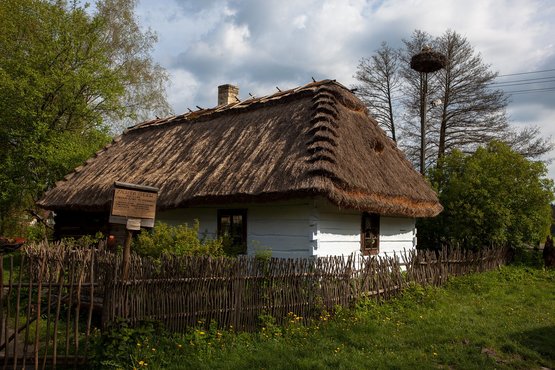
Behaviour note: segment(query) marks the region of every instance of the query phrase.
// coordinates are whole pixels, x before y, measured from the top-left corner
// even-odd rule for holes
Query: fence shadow
[[[516,333],[512,335],[512,339],[531,350],[539,354],[544,359],[547,361],[546,366],[551,366],[555,365],[555,326],[547,326],[523,332]]]

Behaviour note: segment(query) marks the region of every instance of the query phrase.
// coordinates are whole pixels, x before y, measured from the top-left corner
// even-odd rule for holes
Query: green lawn
[[[386,369],[394,368],[407,369],[535,369],[542,367],[555,368],[555,272],[526,267],[505,267],[496,271],[452,279],[444,288],[411,287],[399,298],[380,305],[373,303],[361,304],[356,310],[340,311],[334,319],[326,320],[310,327],[303,327],[291,316],[291,323],[286,329],[269,325],[257,334],[242,334],[198,329],[188,335],[170,339],[147,335],[135,342],[125,354],[125,365],[131,367],[182,369]]]

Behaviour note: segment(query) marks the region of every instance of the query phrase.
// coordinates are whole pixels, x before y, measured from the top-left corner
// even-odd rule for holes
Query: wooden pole
[[[427,73],[421,72],[421,120],[421,134],[420,157],[420,173],[424,175],[425,173],[426,147],[427,109],[427,103],[428,77]]]
[[[128,229],[127,230],[126,238],[125,240],[123,250],[122,272],[122,276],[123,280],[127,280],[129,276],[129,269],[131,257],[131,243],[133,235],[133,231]]]

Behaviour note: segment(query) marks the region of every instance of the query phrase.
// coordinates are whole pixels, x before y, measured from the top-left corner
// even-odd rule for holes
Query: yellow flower
[[[144,361],[142,360],[138,362],[139,366],[144,367],[148,366],[146,365],[148,364]]]

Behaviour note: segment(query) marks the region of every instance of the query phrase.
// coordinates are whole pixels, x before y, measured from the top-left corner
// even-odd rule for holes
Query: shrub
[[[104,369],[113,369],[136,368],[146,367],[152,362],[161,364],[165,363],[162,357],[157,351],[157,347],[165,347],[167,342],[171,342],[171,338],[158,323],[151,321],[145,321],[133,326],[131,326],[125,319],[120,319],[103,330],[101,336],[98,332],[93,338],[93,354],[91,364],[93,368]],[[160,343],[161,338],[164,343]]]
[[[467,248],[477,248],[493,245],[510,245],[516,247],[523,245],[536,245],[548,235],[551,222],[551,208],[550,204],[553,199],[553,181],[546,178],[547,170],[543,163],[530,161],[514,151],[504,143],[492,141],[486,148],[478,148],[475,153],[468,155],[455,151],[445,157],[429,175],[431,181],[438,191],[440,201],[445,210],[436,218],[418,221],[419,239],[421,246],[439,248],[443,245],[457,245]]]
[[[172,226],[158,221],[152,230],[142,230],[134,241],[132,249],[138,254],[144,256],[159,257],[163,254],[171,254],[180,256],[189,255],[199,255],[220,256],[224,255],[224,244],[222,239],[209,239],[205,237],[199,237],[199,223],[197,219],[191,228],[186,224],[176,226]]]

